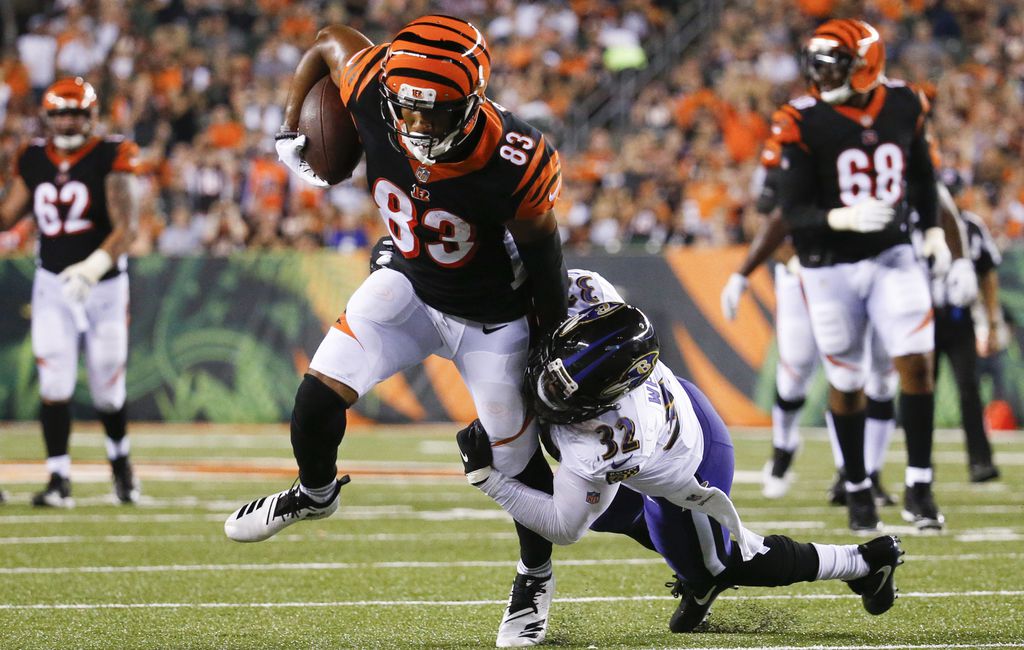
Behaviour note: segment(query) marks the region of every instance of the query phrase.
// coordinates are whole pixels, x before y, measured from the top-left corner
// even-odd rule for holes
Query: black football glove
[[[394,244],[393,240],[390,236],[386,235],[378,240],[373,247],[370,254],[370,272],[372,273],[379,269],[389,267],[391,262],[394,251]]]
[[[464,469],[468,482],[476,487],[482,484],[489,476],[491,472],[492,454],[490,441],[487,434],[479,420],[474,420],[470,425],[456,434],[456,440],[459,447]]]

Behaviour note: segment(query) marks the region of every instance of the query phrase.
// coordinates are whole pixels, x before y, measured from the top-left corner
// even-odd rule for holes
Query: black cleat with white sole
[[[73,508],[75,504],[71,494],[71,484],[69,479],[63,477],[56,473],[51,473],[48,483],[44,489],[33,496],[31,502],[34,507],[44,507]]]
[[[878,537],[856,547],[870,568],[866,576],[852,580],[846,581],[850,589],[862,597],[862,603],[866,611],[873,615],[879,615],[889,610],[897,597],[894,579],[896,569],[905,561],[901,558],[905,553],[901,547],[899,537],[890,535]]]
[[[495,647],[525,647],[538,645],[545,640],[548,624],[548,613],[553,597],[555,581],[552,573],[541,578],[517,573],[510,595],[508,604],[500,625]]]
[[[318,503],[300,490],[298,480],[288,490],[275,494],[262,497],[244,505],[228,517],[224,526],[226,535],[232,540],[242,542],[258,542],[269,538],[297,521],[320,519],[330,516],[337,510],[339,504],[340,488],[350,481],[349,475],[345,475],[336,480],[334,493],[329,500],[323,503]]]
[[[905,522],[912,523],[920,532],[941,532],[944,526],[945,518],[939,510],[935,502],[931,483],[920,482],[905,488],[903,507],[901,515]]]
[[[846,501],[848,509],[848,522],[850,530],[860,534],[865,534],[880,530],[881,524],[870,486],[861,490],[846,492]]]
[[[126,455],[111,461],[112,470],[113,492],[115,500],[119,503],[128,505],[137,504],[141,494],[139,481],[135,475],[131,463]]]

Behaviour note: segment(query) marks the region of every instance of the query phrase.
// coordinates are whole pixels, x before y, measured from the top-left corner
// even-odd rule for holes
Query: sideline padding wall
[[[301,252],[247,253],[229,258],[202,257],[186,258],[147,257],[131,261],[130,353],[127,374],[130,418],[139,420],[238,422],[275,422],[289,419],[295,389],[320,339],[344,308],[345,301],[367,274],[367,254],[306,253]],[[765,425],[774,394],[775,343],[773,336],[774,293],[767,270],[756,272],[735,324],[723,320],[719,305],[720,290],[745,253],[743,248],[710,250],[676,249],[659,256],[637,254],[568,256],[568,265],[600,272],[652,318],[663,344],[662,358],[680,375],[693,380],[707,393],[728,424]],[[450,361],[433,358],[387,381],[359,401],[349,418],[355,421],[404,422],[470,420],[475,416],[470,398]],[[35,419],[38,408],[37,382],[29,335],[32,259],[0,259],[0,419]],[[1010,254],[1001,269],[1005,301],[1013,313],[1024,314],[1024,254]],[[1024,375],[1018,344],[1008,351],[1001,391],[1013,396],[1024,393]],[[940,377],[939,425],[955,426],[959,414],[948,371]],[[810,394],[804,424],[821,424],[826,385],[819,376]],[[91,418],[92,412],[82,367],[75,395],[75,416]]]

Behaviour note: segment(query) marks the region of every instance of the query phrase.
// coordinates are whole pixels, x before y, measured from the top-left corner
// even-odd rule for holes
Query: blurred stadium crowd
[[[38,99],[56,76],[81,75],[98,87],[106,131],[132,137],[143,149],[146,189],[136,254],[226,254],[243,249],[318,248],[349,250],[370,245],[383,230],[359,177],[325,192],[302,184],[276,161],[273,142],[292,71],[320,25],[346,22],[381,43],[409,19],[429,11],[463,16],[484,27],[496,63],[488,95],[558,138],[573,105],[600,87],[608,88],[649,62],[643,48],[678,31],[680,8],[693,0],[348,0],[60,0],[42,3],[12,3],[29,9],[18,14],[0,66],[0,168],[6,172],[25,135],[40,133]],[[943,177],[960,191],[961,204],[984,218],[1003,247],[1024,237],[1024,169],[1019,165],[1024,139],[1024,15],[1013,0],[736,0],[720,3],[715,26],[669,70],[635,97],[628,123],[613,130],[594,128],[583,151],[563,151],[564,192],[557,208],[570,247],[615,250],[627,245],[719,245],[741,241],[753,217],[751,183],[772,110],[804,89],[797,49],[822,16],[857,15],[878,26],[889,49],[889,76],[920,83],[934,95],[934,133],[940,144]]]

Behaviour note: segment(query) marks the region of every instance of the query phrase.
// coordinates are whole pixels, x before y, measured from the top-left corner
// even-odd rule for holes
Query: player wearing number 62
[[[45,91],[41,105],[48,137],[32,141],[19,152],[8,191],[0,207],[0,227],[8,227],[31,206],[39,236],[37,268],[33,284],[31,330],[33,352],[37,363],[41,400],[40,417],[46,449],[49,484],[31,501],[38,506],[73,506],[70,491],[70,402],[77,380],[80,333],[84,335],[87,373],[92,400],[106,433],[107,454],[113,469],[115,499],[122,503],[135,503],[139,491],[129,463],[125,407],[129,291],[125,255],[135,231],[138,201],[135,185],[137,146],[124,138],[93,135],[99,99],[91,85],[80,78],[65,78],[57,81]],[[0,247],[15,244],[29,231],[25,220],[0,237]]]
[[[937,227],[937,196],[934,171],[926,134],[927,100],[902,82],[885,79],[885,46],[873,26],[859,20],[841,19],[821,24],[804,48],[805,71],[814,91],[786,104],[773,117],[772,135],[781,145],[780,204],[803,268],[802,280],[815,341],[823,356],[830,386],[829,405],[844,460],[850,527],[858,531],[872,531],[880,525],[864,464],[866,337],[873,327],[900,375],[899,409],[906,434],[908,458],[902,516],[921,530],[941,530],[944,522],[932,495],[933,381],[932,373],[934,336],[928,279],[916,262],[909,236],[911,209],[919,215],[918,225],[924,232],[924,252],[940,276],[949,266],[951,257],[941,228]]]
[[[277,146],[281,159],[297,174],[313,184],[326,184],[302,157],[306,136],[298,133],[301,104],[309,91],[327,74],[340,90],[342,102],[353,119],[365,155],[368,188],[395,245],[390,264],[373,272],[350,298],[345,310],[319,346],[297,393],[291,425],[291,438],[300,481],[293,489],[247,504],[227,518],[226,535],[240,542],[266,539],[294,521],[329,516],[338,505],[337,451],[345,429],[347,409],[379,382],[434,355],[451,359],[464,380],[493,445],[495,467],[533,487],[551,492],[552,474],[539,451],[538,435],[520,396],[532,326],[544,331],[558,325],[566,315],[568,282],[552,207],[562,184],[558,154],[543,134],[485,96],[492,60],[483,34],[472,24],[454,17],[429,15],[408,23],[389,42],[350,52],[354,31],[341,25],[324,28],[300,62],[292,82]],[[532,645],[544,639],[547,609],[553,592],[550,541],[519,525],[521,555],[513,594],[498,636],[498,645]]]

